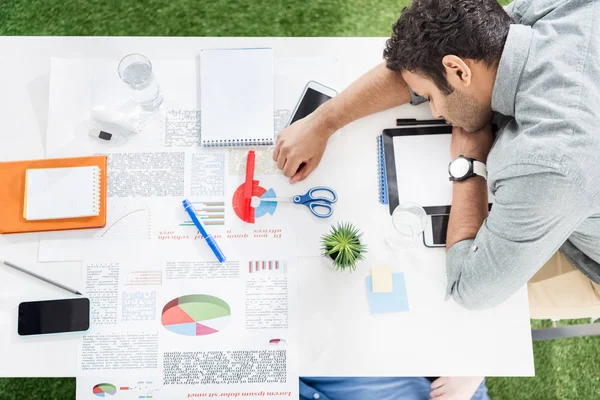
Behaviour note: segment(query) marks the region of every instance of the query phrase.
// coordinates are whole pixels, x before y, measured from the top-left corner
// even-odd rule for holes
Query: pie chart
[[[229,305],[223,300],[214,296],[202,294],[193,294],[180,297],[172,300],[165,305],[162,311],[161,324],[168,330],[176,334],[187,336],[202,336],[216,333],[226,328],[229,324],[231,320],[231,310]]]
[[[277,202],[269,202],[263,201],[255,208],[251,207],[250,212],[251,214],[249,222],[254,222],[254,218],[259,218],[267,214],[274,214],[277,206]],[[234,193],[232,200],[232,205],[235,213],[239,218],[243,220],[244,194],[245,184],[241,184]],[[272,189],[266,189],[260,186],[259,181],[253,180],[252,196],[260,198],[275,198],[277,193]]]
[[[93,388],[93,392],[95,396],[100,397],[107,397],[108,395],[112,396],[116,394],[117,390],[117,389],[114,385],[107,383],[102,383],[95,385]]]

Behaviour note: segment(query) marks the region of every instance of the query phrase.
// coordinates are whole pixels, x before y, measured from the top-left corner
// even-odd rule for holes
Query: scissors
[[[307,193],[303,195],[297,195],[291,198],[259,198],[260,201],[271,202],[292,202],[296,204],[304,205],[309,208],[313,215],[320,218],[327,218],[331,216],[333,212],[332,203],[337,202],[337,194],[333,189],[320,186],[309,189]]]

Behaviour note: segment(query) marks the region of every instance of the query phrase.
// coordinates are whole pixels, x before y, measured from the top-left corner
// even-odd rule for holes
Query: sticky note
[[[388,292],[392,292],[393,287],[392,276],[392,268],[389,266],[379,266],[371,269],[372,285],[372,291],[375,293]]]
[[[372,276],[366,276],[366,283],[368,295],[368,301],[371,314],[377,314],[398,312],[407,311],[409,310],[404,273],[394,273],[392,276],[392,292],[386,293],[377,293],[372,291]]]

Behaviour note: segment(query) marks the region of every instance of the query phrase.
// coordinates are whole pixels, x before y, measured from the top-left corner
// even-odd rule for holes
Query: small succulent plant
[[[364,259],[364,255],[367,250],[366,246],[361,243],[362,232],[351,223],[346,222],[332,226],[330,232],[322,236],[321,240],[322,244],[323,256],[331,259],[336,269],[343,271],[348,270],[355,271],[357,261]]]

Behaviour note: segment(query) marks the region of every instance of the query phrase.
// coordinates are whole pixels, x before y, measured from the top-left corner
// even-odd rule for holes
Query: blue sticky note
[[[377,314],[409,311],[408,301],[406,293],[406,287],[404,275],[403,273],[392,273],[392,279],[393,282],[392,287],[393,291],[386,293],[374,293],[372,290],[372,280],[370,275],[366,277],[366,283],[368,294],[368,301],[371,314]]]

